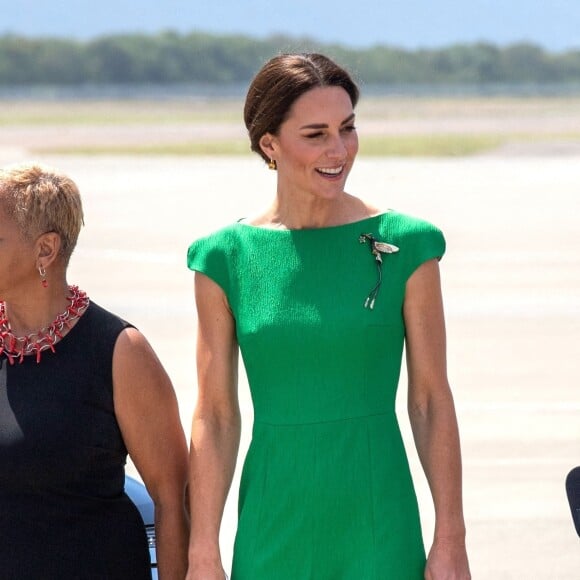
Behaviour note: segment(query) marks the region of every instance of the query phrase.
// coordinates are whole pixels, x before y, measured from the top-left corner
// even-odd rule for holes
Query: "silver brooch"
[[[365,308],[373,309],[379,292],[382,281],[382,267],[383,261],[382,254],[390,254],[398,252],[399,248],[397,246],[385,242],[377,241],[372,234],[361,234],[359,237],[359,243],[369,243],[370,249],[373,256],[374,256],[377,267],[377,282],[365,300],[364,305]]]

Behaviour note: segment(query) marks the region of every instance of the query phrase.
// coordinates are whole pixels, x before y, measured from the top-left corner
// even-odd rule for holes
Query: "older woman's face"
[[[273,152],[272,157],[277,161],[279,189],[287,189],[291,193],[301,192],[321,198],[330,200],[343,193],[346,181],[358,151],[358,138],[355,127],[353,107],[348,93],[340,87],[318,87],[303,94],[293,105],[287,118],[272,141]]]
[[[15,221],[8,216],[0,206],[0,300],[8,299],[11,294],[15,294],[21,291],[24,283],[38,278],[35,265],[34,243],[24,239]]]

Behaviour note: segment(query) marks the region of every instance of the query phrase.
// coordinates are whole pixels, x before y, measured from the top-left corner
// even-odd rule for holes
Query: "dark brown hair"
[[[315,53],[283,54],[271,59],[263,66],[252,81],[247,94],[244,110],[244,120],[250,139],[251,149],[259,154],[268,163],[268,158],[261,149],[259,142],[265,133],[277,134],[281,124],[285,121],[294,102],[307,91],[317,87],[342,87],[348,94],[354,108],[359,100],[359,90],[349,73],[326,56]]]

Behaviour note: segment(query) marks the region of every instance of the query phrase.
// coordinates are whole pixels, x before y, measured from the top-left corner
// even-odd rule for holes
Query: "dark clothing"
[[[56,352],[44,351],[39,365],[34,355],[25,357],[24,363],[11,365],[4,356],[0,356],[0,574],[2,580],[144,580],[150,578],[150,562],[143,522],[136,508],[124,492],[124,468],[127,452],[115,414],[113,397],[112,366],[114,346],[119,334],[130,325],[92,302],[86,311],[67,335],[55,345]]]

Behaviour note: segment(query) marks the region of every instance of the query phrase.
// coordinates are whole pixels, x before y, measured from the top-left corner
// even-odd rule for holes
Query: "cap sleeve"
[[[401,252],[404,256],[404,265],[406,278],[409,278],[418,267],[425,262],[432,259],[441,259],[445,253],[446,247],[445,237],[440,229],[434,225],[426,221],[414,218],[405,220],[403,228],[401,244]]]
[[[421,233],[420,239],[417,240],[417,247],[415,259],[413,262],[411,272],[413,271],[423,263],[431,259],[436,259],[441,260],[446,250],[446,242],[442,231],[435,226],[429,224],[429,227],[425,229],[425,231]]]
[[[207,276],[219,285],[227,296],[229,296],[231,284],[228,256],[227,237],[220,232],[217,232],[206,237],[201,238],[195,241],[189,246],[187,254],[187,265],[190,270],[199,272]]]

